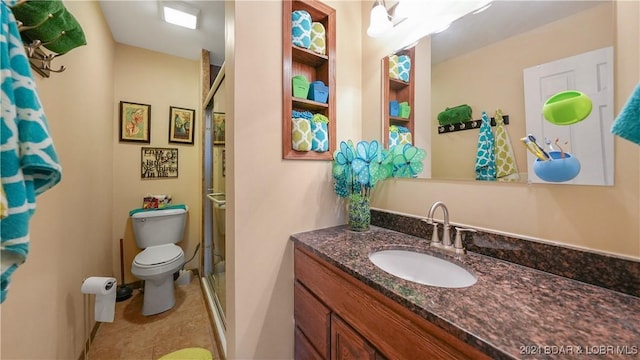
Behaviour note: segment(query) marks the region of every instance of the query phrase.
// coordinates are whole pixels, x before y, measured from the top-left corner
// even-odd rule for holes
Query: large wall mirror
[[[533,132],[541,146],[545,146],[544,137],[550,138],[553,147],[557,137],[565,151],[580,155],[581,173],[590,174],[587,180],[578,178],[562,184],[613,185],[613,137],[609,131],[613,118],[613,79],[614,3],[608,1],[494,1],[487,10],[474,14],[468,14],[453,22],[449,28],[439,33],[426,36],[413,45],[415,49],[415,99],[412,107],[415,125],[414,144],[427,150],[429,160],[423,177],[435,179],[475,180],[475,162],[478,145],[478,129],[440,133],[437,115],[446,108],[467,103],[472,109],[473,120],[480,120],[483,111],[492,117],[498,108],[508,117],[507,129],[519,175],[519,182],[545,182],[529,174],[535,160],[519,139]],[[554,125],[545,121],[541,113],[543,101],[555,92],[569,89],[581,91],[595,97],[592,114],[582,122],[567,126]],[[597,63],[590,69],[592,80],[590,85],[563,70],[550,77],[535,70],[558,67],[557,63],[583,55],[598,50],[607,52],[607,64]],[[603,103],[598,94],[604,87],[607,92]],[[525,82],[525,73],[535,80],[532,85]],[[537,95],[537,102],[527,99]],[[578,66],[582,58],[577,57]]]

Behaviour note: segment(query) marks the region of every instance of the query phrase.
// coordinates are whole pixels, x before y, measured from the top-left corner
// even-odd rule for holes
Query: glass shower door
[[[211,310],[214,314],[216,326],[219,330],[226,331],[226,263],[225,254],[226,248],[225,225],[226,200],[225,191],[225,141],[224,128],[225,124],[224,101],[224,78],[223,76],[216,89],[211,102],[206,108],[205,127],[205,154],[204,158],[205,170],[206,199],[204,215],[204,272],[203,281],[207,289]]]

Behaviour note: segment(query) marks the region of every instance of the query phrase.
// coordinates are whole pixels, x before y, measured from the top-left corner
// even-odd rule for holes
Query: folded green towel
[[[21,34],[25,43],[30,43],[36,40],[40,40],[45,48],[59,54],[63,54],[79,46],[86,45],[86,41],[84,33],[80,25],[70,12],[69,13],[60,0],[50,1],[35,1],[31,0],[17,6],[12,10],[16,18],[26,26],[38,26],[33,29],[23,31]],[[52,17],[48,19],[47,18],[51,13]]]
[[[323,123],[328,124],[329,120],[325,115],[318,113],[317,113],[313,115],[313,117],[312,122],[317,123]]]
[[[64,36],[63,34],[57,39],[51,42],[50,44],[44,45],[47,49],[59,54],[63,54],[79,46],[86,45],[86,41],[84,33],[82,29],[79,26],[70,30],[65,30]]]
[[[188,210],[187,206],[183,204],[175,204],[177,205],[172,205],[166,206],[159,208],[140,208],[132,210],[129,212],[129,216],[131,216],[136,213],[151,211],[165,210],[172,209],[181,209]]]
[[[472,120],[472,110],[470,106],[466,104],[462,104],[451,108],[446,108],[445,110],[438,114],[437,118],[440,125],[448,125]]]
[[[24,26],[35,26],[44,22],[47,18],[49,14],[55,15],[65,10],[62,0],[55,0],[39,1],[33,0],[24,2],[13,7],[12,11],[17,20],[21,21]]]

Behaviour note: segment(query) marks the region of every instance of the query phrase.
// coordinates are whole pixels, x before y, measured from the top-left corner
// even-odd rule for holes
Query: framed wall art
[[[169,131],[169,142],[171,143],[194,144],[195,116],[195,110],[170,106]]]
[[[141,179],[178,178],[178,148],[167,148],[141,147]]]
[[[120,100],[119,115],[120,124],[119,135],[119,141],[124,142],[135,142],[150,143],[151,109],[151,105],[121,101]]]
[[[225,113],[213,112],[213,145],[225,145]]]

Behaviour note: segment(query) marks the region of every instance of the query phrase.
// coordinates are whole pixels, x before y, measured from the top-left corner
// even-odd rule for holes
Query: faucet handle
[[[462,241],[462,234],[465,232],[477,232],[475,229],[458,227],[455,227],[456,231],[455,239],[454,242],[454,246],[456,253],[465,253],[465,250]]]

